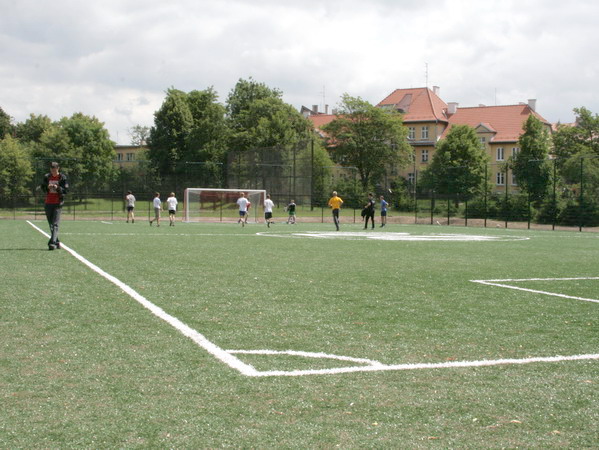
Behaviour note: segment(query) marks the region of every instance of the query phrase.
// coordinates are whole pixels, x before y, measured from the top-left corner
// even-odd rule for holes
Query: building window
[[[413,140],[415,139],[415,135],[416,131],[415,127],[408,127],[408,138],[409,140]]]
[[[427,126],[423,126],[421,130],[421,139],[428,139],[429,137],[429,127]]]
[[[518,147],[513,147],[512,150],[512,155],[515,159],[516,158],[520,151],[520,148]]]
[[[512,184],[513,186],[517,186],[518,185],[516,175],[512,173]]]
[[[135,157],[134,159],[134,153],[127,153],[126,156],[126,160],[129,161],[134,161]]]
[[[481,148],[485,148],[486,144],[486,137],[482,136],[478,138],[480,139],[479,140]]]
[[[117,161],[122,161],[123,159],[123,154],[121,153],[117,153]]]
[[[502,147],[498,147],[496,151],[496,160],[499,161],[503,161],[504,159],[504,148]]]
[[[421,155],[421,161],[424,162],[428,162],[429,158],[429,151],[427,150],[422,150]]]
[[[496,184],[500,186],[504,185],[505,183],[505,173],[503,172],[498,172],[496,175]]]
[[[415,173],[411,172],[412,173],[408,173],[408,182],[413,185],[414,183],[415,185]]]

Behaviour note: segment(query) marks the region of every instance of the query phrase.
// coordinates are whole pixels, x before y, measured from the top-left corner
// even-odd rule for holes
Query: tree
[[[311,124],[295,108],[283,102],[280,91],[251,80],[239,80],[227,99],[227,121],[231,134],[228,156],[228,160],[234,164],[235,169],[228,174],[231,181],[240,187],[254,180],[261,180],[263,187],[275,191],[283,189],[283,172],[291,167],[297,168],[298,149],[306,146],[310,136]],[[288,176],[299,175],[290,173]]]
[[[31,114],[30,117],[24,122],[16,124],[16,137],[22,142],[30,142],[39,143],[43,134],[54,126],[53,122],[48,116]]]
[[[394,111],[386,111],[376,107],[358,97],[356,98],[344,93],[339,117],[322,128],[328,135],[327,144],[337,162],[357,167],[362,186],[366,190],[373,184],[379,182],[389,167],[394,165],[401,167],[407,165],[413,152],[407,141],[407,130],[403,125],[402,115]]]
[[[520,152],[511,162],[512,169],[521,191],[527,193],[532,201],[537,204],[544,198],[551,180],[551,168],[548,160],[547,160],[550,148],[550,139],[548,130],[542,122],[535,116],[531,114],[527,119],[523,127],[524,132],[519,139]]]
[[[577,196],[581,194],[580,187],[584,195],[584,204],[599,208],[599,158],[599,116],[582,107],[573,109],[576,115],[576,122],[575,126],[567,125],[560,125],[553,136],[554,152],[556,156],[560,178],[568,186],[573,189],[563,189],[563,196],[567,197],[577,191]]]
[[[114,143],[110,140],[108,131],[104,128],[104,124],[96,118],[79,113],[75,113],[70,117],[64,117],[43,133],[40,138],[40,143],[34,147],[33,156],[47,163],[49,159],[56,159],[69,175],[71,187],[75,190],[84,188],[94,190],[102,189],[111,179],[115,171],[113,164],[116,154],[114,150]]]
[[[148,156],[154,167],[162,174],[167,174],[175,171],[177,165],[185,151],[186,142],[193,126],[193,117],[187,101],[187,94],[179,90],[172,88],[167,90],[166,97],[161,107],[154,115],[154,125],[150,130],[149,149]]]
[[[33,172],[27,150],[24,144],[13,138],[8,134],[4,139],[0,141],[0,199],[7,200],[14,196],[25,195],[30,192],[30,183]]]
[[[4,111],[0,106],[0,140],[4,138],[7,134],[12,136],[13,130],[12,120],[11,116],[4,112]]]
[[[487,189],[487,181],[485,177],[485,167],[488,163],[488,157],[483,147],[481,146],[475,130],[467,125],[453,125],[449,131],[446,137],[438,142],[434,156],[429,166],[422,175],[422,184],[427,187],[439,193],[448,195],[456,194],[456,205],[460,199],[468,200],[481,193]]]
[[[251,77],[248,81],[240,79],[229,95],[226,103],[228,124],[231,131],[231,150],[240,151],[262,147],[270,147],[289,148],[306,139],[311,128],[310,123],[292,106],[283,102],[281,90],[268,88],[265,84],[256,82]]]
[[[150,135],[150,127],[146,126],[142,126],[138,124],[132,127],[128,131],[129,135],[131,139],[131,145],[141,146],[146,145]]]
[[[192,129],[188,135],[183,159],[187,161],[209,162],[220,163],[224,162],[229,136],[229,130],[226,122],[225,115],[226,111],[224,106],[218,103],[218,96],[212,87],[202,91],[195,90],[190,92],[187,99],[193,122]]]

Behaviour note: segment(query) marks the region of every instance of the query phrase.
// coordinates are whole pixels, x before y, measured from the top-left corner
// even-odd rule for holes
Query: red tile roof
[[[404,111],[404,123],[412,122],[433,121],[440,121],[447,122],[447,117],[445,113],[447,109],[447,104],[436,95],[433,91],[428,88],[414,88],[410,89],[397,89],[379,103],[377,106],[381,107],[388,106],[393,106]]]
[[[449,117],[449,125],[441,137],[444,138],[453,124],[467,125],[476,128],[481,125],[496,133],[490,142],[513,142],[518,140],[523,131],[523,124],[532,113],[545,124],[550,125],[544,118],[534,111],[526,104],[520,104],[518,105],[492,106],[466,107],[458,107],[456,113]]]

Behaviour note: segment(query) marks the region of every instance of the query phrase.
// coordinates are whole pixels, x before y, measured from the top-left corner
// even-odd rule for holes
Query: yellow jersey
[[[341,205],[343,204],[343,200],[339,197],[338,196],[334,196],[329,200],[328,205],[333,209],[340,209]]]

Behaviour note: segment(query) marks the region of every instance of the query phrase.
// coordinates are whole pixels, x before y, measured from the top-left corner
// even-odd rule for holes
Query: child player
[[[172,191],[166,201],[169,214],[169,222],[170,220],[169,226],[175,226],[175,218],[177,207],[178,202],[173,192]]]
[[[293,199],[292,199],[290,203],[287,205],[286,210],[288,213],[288,217],[287,224],[295,224],[296,222],[296,205]]]

